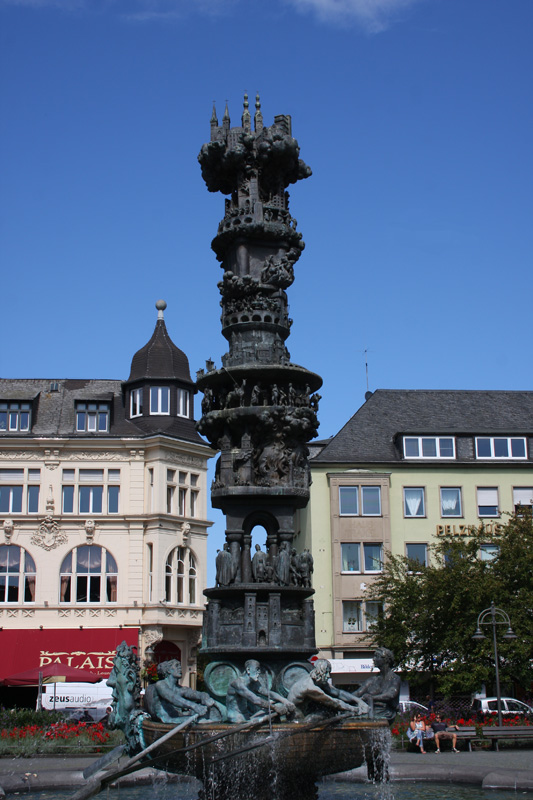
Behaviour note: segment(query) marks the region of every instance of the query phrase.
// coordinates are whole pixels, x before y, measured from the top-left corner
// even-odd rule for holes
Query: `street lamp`
[[[496,684],[497,698],[498,725],[502,727],[501,695],[499,673],[499,662],[497,646],[496,629],[496,625],[507,625],[508,627],[502,638],[507,641],[509,641],[517,638],[511,627],[509,615],[502,609],[495,607],[494,601],[489,608],[484,610],[478,615],[476,631],[471,638],[475,641],[480,641],[486,638],[481,628],[482,625],[492,625]]]

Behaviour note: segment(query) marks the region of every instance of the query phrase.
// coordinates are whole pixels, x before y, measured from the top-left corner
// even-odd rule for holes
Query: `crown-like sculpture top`
[[[311,170],[299,156],[298,142],[291,136],[291,118],[288,114],[275,116],[273,125],[264,128],[259,95],[256,99],[256,111],[254,117],[254,132],[251,127],[251,116],[248,106],[248,95],[245,94],[241,126],[231,128],[227,103],[221,127],[219,126],[215,108],[211,119],[211,141],[203,146],[198,158],[201,165],[202,175],[209,191],[231,194],[245,184],[256,190],[249,200],[267,202],[274,195],[284,190],[287,186],[311,175]]]

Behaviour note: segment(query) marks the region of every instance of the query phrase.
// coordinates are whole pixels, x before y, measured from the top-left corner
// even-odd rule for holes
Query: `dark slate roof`
[[[197,443],[205,443],[196,430],[194,420],[169,416],[152,416],[127,420],[124,402],[123,384],[121,380],[73,379],[55,379],[0,379],[0,399],[14,401],[33,400],[32,421],[31,433],[16,433],[8,431],[0,431],[0,438],[16,437],[22,439],[37,437],[58,437],[86,439],[100,439],[112,437],[146,437],[160,433],[174,438]],[[76,431],[75,407],[76,401],[98,401],[110,403],[110,429],[108,433],[82,433]],[[53,383],[58,383],[58,391],[50,391]]]
[[[152,337],[146,345],[136,352],[132,359],[130,375],[128,379],[128,383],[144,379],[169,379],[178,380],[184,383],[192,385],[188,359],[186,355],[172,342],[163,319],[158,319]]]
[[[477,435],[514,435],[529,436],[529,458],[533,451],[533,392],[521,391],[395,390],[376,390],[346,424],[313,459],[313,463],[390,463],[402,461],[401,435],[452,435],[456,437],[457,449],[457,461],[474,461],[473,438]]]

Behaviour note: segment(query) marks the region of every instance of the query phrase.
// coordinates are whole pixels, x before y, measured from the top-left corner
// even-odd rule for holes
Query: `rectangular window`
[[[405,436],[403,439],[404,453],[404,457],[410,459],[455,459],[455,437],[423,436]]]
[[[89,514],[102,513],[102,508],[103,486],[79,486],[79,514]]]
[[[426,567],[427,565],[427,544],[412,543],[410,544],[406,544],[406,556],[411,562],[415,562],[419,565]],[[413,563],[413,567],[416,565]]]
[[[370,630],[374,627],[377,622],[379,617],[383,612],[383,604],[379,601],[365,601],[365,614],[366,630]]]
[[[154,506],[154,472],[153,468],[148,468],[149,488],[149,496],[148,500],[149,506],[148,511],[152,513]]]
[[[180,487],[178,497],[178,516],[186,516],[186,510],[187,490]]]
[[[173,507],[175,490],[175,486],[167,486],[166,503],[166,510],[168,514],[173,513]]]
[[[119,485],[108,485],[108,513],[113,514],[119,514]]]
[[[478,517],[495,517],[499,516],[498,491],[498,487],[484,487],[486,488],[477,487],[477,497]]]
[[[189,390],[179,389],[177,391],[177,412],[178,416],[189,417]]]
[[[380,572],[382,569],[382,544],[367,543],[363,543],[364,563],[364,569],[365,573],[374,572]]]
[[[342,572],[360,572],[360,543],[341,543],[341,568]]]
[[[135,389],[130,392],[130,418],[141,416],[143,413],[143,389]]]
[[[342,605],[343,607],[343,632],[349,633],[362,631],[362,601],[343,601]]]
[[[362,516],[381,516],[381,491],[379,486],[361,486],[362,504]]]
[[[485,544],[480,546],[480,557],[482,561],[491,561],[496,558],[499,553],[499,546],[492,544]]]
[[[462,517],[461,488],[440,488],[441,506],[441,517]]]
[[[23,486],[0,485],[0,513],[22,513],[22,502]]]
[[[187,482],[187,473],[185,472],[180,471],[179,474],[179,483],[182,484],[186,484]]]
[[[170,414],[170,387],[154,387],[156,386],[150,388],[150,414],[155,415],[166,415]]]
[[[417,517],[425,517],[425,492],[423,487],[404,487],[403,491],[404,497],[404,515],[406,518]]]
[[[197,510],[198,492],[192,491],[191,490],[190,497],[190,516],[192,517],[196,517],[197,515]]]
[[[74,509],[74,485],[64,485],[62,488],[62,509],[63,513],[73,513]]]
[[[150,543],[147,544],[148,552],[148,601],[151,602],[153,601],[153,545]]]
[[[523,513],[528,510],[530,514],[533,507],[533,487],[513,487],[513,502],[515,513],[519,514]]]
[[[22,432],[26,432],[30,430],[30,420],[31,404],[23,402],[0,402],[0,431]]]
[[[495,459],[510,460],[527,459],[527,449],[525,437],[476,437],[476,457],[479,459]]]
[[[192,487],[196,487],[198,484],[199,475],[191,474],[190,479],[190,483]]]
[[[339,512],[341,516],[356,516],[360,514],[363,516],[381,516],[381,487],[377,486],[364,486],[339,486]]]
[[[76,405],[76,430],[80,432],[100,433],[109,431],[109,403],[87,402],[78,402]]]
[[[358,486],[341,486],[339,489],[339,503],[340,515],[358,515]]]
[[[39,509],[39,495],[40,487],[37,485],[28,485],[27,503],[27,507],[28,513],[38,513]]]

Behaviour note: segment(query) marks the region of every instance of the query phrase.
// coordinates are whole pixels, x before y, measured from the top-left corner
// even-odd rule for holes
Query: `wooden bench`
[[[498,751],[498,739],[513,739],[522,738],[533,739],[533,726],[525,725],[518,725],[516,726],[484,726],[482,729],[483,737],[487,739],[491,740],[491,746],[493,750]]]
[[[468,750],[472,752],[472,746],[471,744],[472,740],[479,739],[480,737],[475,726],[460,726],[457,730],[453,729],[448,729],[445,733],[451,734],[455,733],[457,737],[457,741],[461,740],[465,740],[468,746]],[[431,742],[435,743],[433,732],[432,731],[430,736],[424,739],[424,745],[427,750],[427,744]],[[408,739],[407,745],[411,744]]]

